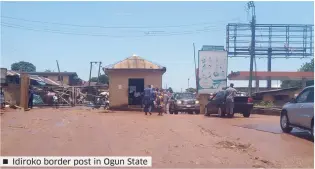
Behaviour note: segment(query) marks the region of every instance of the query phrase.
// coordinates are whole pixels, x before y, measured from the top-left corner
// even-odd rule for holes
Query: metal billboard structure
[[[255,24],[255,56],[259,58],[267,58],[271,56],[273,58],[305,58],[314,56],[314,34],[313,36],[314,27],[315,26],[311,25],[283,24]],[[235,24],[231,23],[227,25],[227,36],[226,47],[228,51],[228,57],[250,57],[251,38],[252,38],[251,28],[251,24]]]
[[[252,10],[252,19],[250,23],[229,23],[226,27],[226,49],[228,53],[228,57],[250,57],[250,68],[249,89],[249,93],[251,96],[252,92],[253,68],[253,64],[256,58],[268,58],[268,72],[271,72],[271,63],[273,58],[284,58],[288,59],[297,58],[309,58],[314,57],[314,25],[308,24],[256,24],[255,5],[253,1],[247,2],[248,10]],[[271,89],[271,78],[267,82],[267,87]]]

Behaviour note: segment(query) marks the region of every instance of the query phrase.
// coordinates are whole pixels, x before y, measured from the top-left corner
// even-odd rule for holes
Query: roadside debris
[[[251,147],[252,149],[251,144],[243,144],[230,141],[221,141],[216,144],[218,145],[222,148],[233,149],[243,151],[248,151]]]

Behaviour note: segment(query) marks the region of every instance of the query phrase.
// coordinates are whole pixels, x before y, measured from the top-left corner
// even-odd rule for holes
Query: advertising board
[[[205,51],[201,50],[198,54],[199,57],[198,62],[199,67],[198,78],[198,93],[201,94],[207,94],[214,93],[221,90],[227,86],[227,52],[225,51]]]

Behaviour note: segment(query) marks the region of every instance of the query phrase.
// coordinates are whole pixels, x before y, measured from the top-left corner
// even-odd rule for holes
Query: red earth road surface
[[[19,111],[6,111],[1,116],[1,155],[6,156],[152,156],[153,167],[175,167],[198,168],[207,167],[216,168],[227,167],[258,168],[262,167],[271,168],[279,167],[284,168],[294,167],[313,168],[314,164],[314,143],[305,133],[285,134],[281,132],[279,125],[279,117],[274,116],[252,115],[249,119],[238,116],[232,119],[213,117],[205,117],[201,115],[165,115],[161,117],[154,114],[148,117],[139,112],[115,112],[105,113],[100,110],[91,110],[84,108],[65,108],[57,109],[47,108],[45,109],[35,109],[27,112]]]

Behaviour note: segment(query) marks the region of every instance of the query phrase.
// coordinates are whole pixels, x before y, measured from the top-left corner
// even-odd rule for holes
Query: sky
[[[188,77],[190,81],[190,87],[195,87],[193,48],[195,42],[196,52],[204,45],[220,45],[225,46],[226,36],[226,24],[231,23],[249,23],[249,16],[245,9],[246,1],[234,2],[5,2],[1,1],[1,67],[9,68],[13,62],[24,61],[33,63],[39,71],[51,70],[58,71],[56,61],[58,60],[61,71],[75,72],[84,80],[88,80],[89,74],[89,61],[101,61],[103,66],[112,64],[136,54],[148,60],[166,67],[167,71],[163,76],[163,86],[171,87],[176,91],[188,88]],[[257,23],[262,24],[314,24],[314,2],[255,2]],[[311,59],[272,59],[272,71],[296,71],[303,63]],[[228,58],[228,71],[249,71],[249,58]],[[267,59],[257,59],[257,71],[267,71]],[[234,81],[235,86],[248,86],[248,82],[242,81]],[[96,77],[98,68],[94,64],[91,75]],[[260,86],[266,86],[266,82],[260,82]],[[276,86],[281,84],[275,81],[272,85]]]

